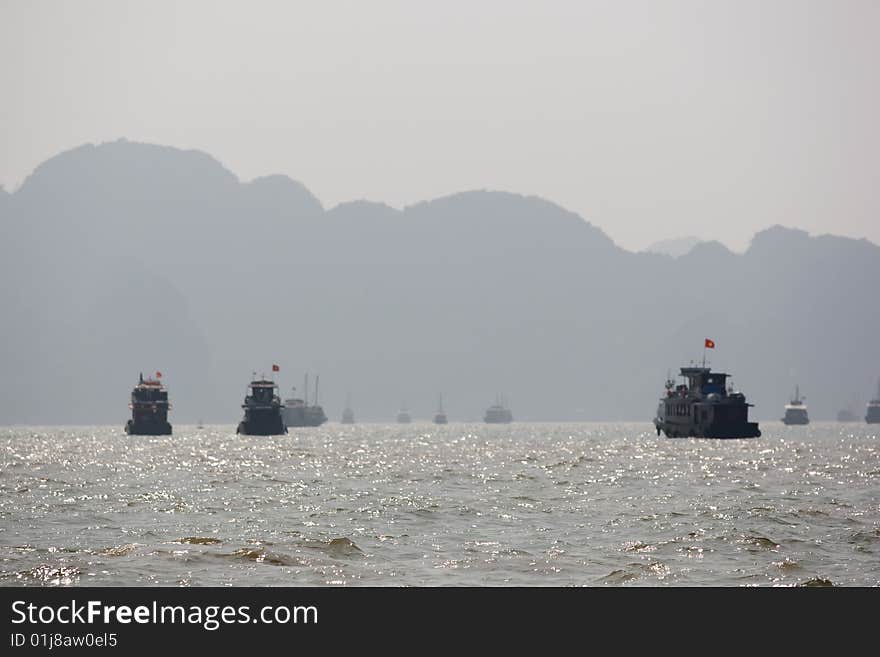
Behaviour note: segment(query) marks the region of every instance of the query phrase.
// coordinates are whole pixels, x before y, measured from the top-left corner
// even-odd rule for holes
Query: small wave
[[[834,587],[835,585],[831,580],[819,577],[815,577],[801,583],[797,586],[806,587]]]
[[[125,556],[129,554],[137,548],[137,544],[131,543],[122,545],[105,548],[93,553],[97,555],[113,557]]]
[[[629,564],[626,569],[618,569],[613,571],[599,580],[601,582],[607,584],[620,585],[638,579],[643,576],[653,576],[660,580],[664,579],[669,575],[670,571],[669,567],[660,562],[656,561],[644,564],[640,563]]]
[[[849,544],[854,545],[857,551],[869,553],[873,551],[871,548],[875,543],[880,542],[880,529],[875,529],[872,531],[860,531],[852,534],[848,542]]]
[[[55,567],[48,565],[40,565],[22,572],[18,574],[22,577],[30,578],[44,583],[65,585],[74,583],[80,577],[80,569],[73,567]]]
[[[363,555],[363,551],[352,541],[345,537],[331,539],[330,541],[308,541],[302,545],[307,548],[321,551],[335,558],[359,556]]]
[[[783,561],[773,562],[773,565],[783,571],[798,570],[802,569],[801,565],[797,562],[793,560],[789,559],[784,559]]]
[[[761,549],[774,550],[778,549],[781,545],[770,539],[757,535],[750,535],[743,538],[742,542],[756,547]]]
[[[640,541],[634,541],[632,542],[628,542],[624,544],[623,551],[628,552],[635,552],[642,553],[654,551],[658,548],[657,547],[649,544],[644,543]]]
[[[524,550],[513,548],[507,548],[495,551],[492,553],[497,556],[508,557],[519,557],[524,556],[528,557],[533,556],[529,552]]]
[[[600,582],[611,584],[622,584],[629,581],[637,579],[638,575],[623,569],[616,569],[600,579]]]
[[[222,540],[211,537],[184,537],[171,542],[181,544],[208,545],[216,545],[222,543]]]
[[[232,553],[232,557],[258,563],[279,566],[291,566],[306,565],[303,561],[294,557],[265,551],[261,548],[240,548]]]
[[[869,531],[862,531],[854,533],[851,537],[849,543],[872,543],[880,540],[880,528]]]

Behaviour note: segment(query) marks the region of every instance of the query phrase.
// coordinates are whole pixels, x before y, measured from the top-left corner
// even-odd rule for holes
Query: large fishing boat
[[[877,394],[876,398],[868,402],[866,409],[866,415],[865,419],[867,423],[872,424],[880,423],[880,380],[878,380]]]
[[[658,436],[662,431],[668,437],[735,438],[760,437],[758,423],[748,421],[748,408],[753,405],[746,403],[744,394],[725,387],[729,374],[711,371],[709,367],[683,367],[679,370],[688,383],[676,385],[673,380],[667,378],[665,394],[661,397],[654,422]]]
[[[781,422],[787,425],[805,425],[809,424],[807,408],[804,403],[804,399],[799,396],[799,388],[797,385],[794,397],[785,407],[785,412]]]
[[[132,413],[132,418],[128,420],[125,426],[126,433],[130,435],[172,435],[172,427],[167,418],[171,405],[168,400],[168,392],[161,382],[161,372],[156,372],[156,378],[144,379],[143,374],[139,374],[139,381],[132,391],[129,407]]]
[[[282,403],[276,391],[278,387],[275,382],[265,378],[255,379],[250,382],[242,407],[244,411],[244,419],[238,424],[237,433],[247,435],[273,435],[286,434],[287,430],[282,417]]]
[[[512,413],[504,404],[503,396],[499,396],[494,404],[487,409],[484,415],[484,423],[511,423],[513,419]]]
[[[286,427],[312,427],[319,426],[327,421],[327,417],[322,407],[317,403],[318,399],[318,393],[319,377],[316,376],[315,385],[315,403],[310,406],[308,402],[308,374],[305,375],[304,398],[289,398],[285,400],[282,414]]]

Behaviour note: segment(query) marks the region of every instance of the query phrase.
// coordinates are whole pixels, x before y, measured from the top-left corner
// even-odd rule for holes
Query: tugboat
[[[327,421],[327,417],[322,407],[317,404],[319,377],[316,377],[315,388],[315,405],[309,406],[307,397],[308,387],[308,373],[305,377],[304,399],[292,398],[286,399],[283,411],[284,422],[287,427],[314,427],[319,426]]]
[[[442,393],[439,398],[439,406],[437,411],[433,417],[433,422],[436,424],[447,424],[448,420],[447,416],[443,408]]]
[[[760,437],[758,423],[747,421],[748,408],[754,405],[746,403],[744,394],[725,388],[728,374],[711,371],[709,367],[681,367],[681,376],[687,378],[688,383],[676,386],[673,380],[667,378],[665,395],[661,397],[654,422],[658,436],[663,431],[667,437],[738,438]]]
[[[411,422],[412,420],[411,416],[406,407],[406,403],[403,403],[401,409],[397,415],[397,423],[407,424]]]
[[[282,416],[282,406],[280,398],[276,393],[277,385],[271,380],[267,380],[265,376],[261,379],[253,379],[249,385],[249,393],[245,397],[242,407],[244,411],[244,419],[238,424],[237,433],[245,435],[278,435],[287,433],[287,428],[284,424]]]
[[[346,406],[342,413],[341,424],[355,424],[355,420],[353,410],[351,409],[350,398],[351,397],[347,397],[346,402]]]
[[[484,423],[501,423],[503,424],[510,423],[514,420],[513,419],[511,411],[504,406],[503,396],[499,396],[495,404],[490,406],[486,411],[484,417]]]
[[[799,397],[799,388],[797,385],[794,398],[785,407],[785,413],[782,422],[787,425],[805,425],[809,424],[809,420],[806,406],[803,402],[804,398]]]
[[[139,374],[139,381],[132,391],[129,407],[132,412],[132,418],[128,420],[125,426],[126,433],[130,435],[172,435],[172,426],[167,420],[167,414],[171,407],[166,389],[160,382],[162,372],[156,372],[156,379],[144,379],[143,374]]]
[[[878,389],[876,398],[868,402],[866,410],[866,415],[865,419],[868,424],[875,424],[880,423],[880,380],[878,380]]]

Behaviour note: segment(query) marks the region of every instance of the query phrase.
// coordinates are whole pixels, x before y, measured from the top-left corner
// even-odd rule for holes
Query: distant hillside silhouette
[[[796,382],[807,397],[813,419],[832,419],[849,400],[870,394],[880,373],[880,321],[875,288],[880,276],[880,248],[866,241],[808,234],[776,226],[757,234],[745,254],[734,254],[719,243],[700,243],[678,257],[621,250],[595,225],[547,200],[504,192],[470,191],[398,209],[361,200],[326,209],[301,183],[279,175],[244,183],[205,153],[123,141],[75,148],[44,162],[13,194],[0,194],[2,339],[0,343],[0,423],[125,423],[129,391],[140,371],[162,370],[173,399],[172,421],[236,422],[249,375],[279,362],[282,391],[300,385],[305,370],[321,375],[321,400],[332,420],[338,420],[349,391],[359,420],[392,419],[405,398],[415,418],[429,418],[441,391],[451,421],[479,419],[498,393],[504,393],[517,420],[650,420],[667,371],[701,357],[704,337],[715,339],[712,363],[725,370],[756,405],[755,416],[777,420]]]

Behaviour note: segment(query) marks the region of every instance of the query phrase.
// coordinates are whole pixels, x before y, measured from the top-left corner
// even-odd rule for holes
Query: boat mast
[[[308,373],[305,374],[304,393],[304,406],[308,406],[308,397],[307,399],[308,391]]]
[[[319,379],[319,375],[316,375],[314,403],[317,407],[318,403],[318,391]]]

